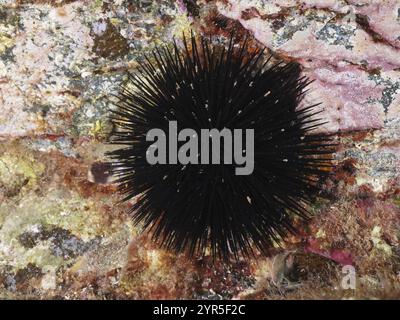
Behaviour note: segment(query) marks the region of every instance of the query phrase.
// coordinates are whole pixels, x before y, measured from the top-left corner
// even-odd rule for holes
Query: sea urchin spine
[[[135,74],[129,74],[129,82],[120,91],[112,119],[115,128],[109,141],[122,147],[109,153],[112,165],[112,170],[124,200],[136,198],[131,209],[134,222],[143,224],[145,229],[151,229],[154,237],[162,247],[180,252],[188,251],[190,255],[203,255],[208,247],[213,257],[227,259],[231,256],[252,255],[257,251],[265,254],[289,232],[295,232],[293,217],[297,216],[305,219],[309,216],[306,207],[314,195],[319,192],[319,181],[329,170],[333,149],[330,137],[323,134],[313,134],[312,130],[321,125],[321,119],[315,119],[317,105],[298,108],[309,82],[305,77],[300,77],[300,66],[295,63],[270,63],[270,58],[263,62],[264,50],[250,51],[247,39],[240,45],[235,45],[232,37],[227,48],[212,44],[210,40],[192,35],[189,42],[183,37],[182,50],[175,41],[170,47],[156,47],[151,58],[146,57]],[[146,156],[153,141],[148,141],[148,132],[155,128],[168,132],[171,122],[175,123],[178,131],[189,128],[200,135],[200,130],[252,129],[254,133],[254,168],[249,175],[236,175],[235,170],[237,163],[208,164],[171,162],[150,164]]]

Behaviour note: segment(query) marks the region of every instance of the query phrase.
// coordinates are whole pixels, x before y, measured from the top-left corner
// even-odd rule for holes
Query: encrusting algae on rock
[[[285,1],[285,6],[279,1],[169,1],[102,1],[0,1],[0,157],[0,298],[123,299],[191,298],[202,299],[318,299],[322,298],[369,299],[399,298],[400,162],[400,93],[398,0],[386,1],[384,6],[374,2],[365,2],[361,7],[353,1]],[[139,227],[134,227],[127,213],[129,205],[117,205],[116,189],[108,176],[103,155],[110,147],[103,144],[109,132],[108,112],[111,106],[108,96],[117,93],[126,71],[136,71],[138,57],[150,52],[156,44],[171,43],[173,36],[178,37],[191,29],[211,37],[221,44],[232,31],[240,41],[247,34],[252,43],[265,45],[276,58],[299,63],[305,75],[315,79],[309,97],[314,102],[323,102],[326,130],[337,135],[340,143],[336,167],[323,189],[329,199],[316,201],[310,209],[314,216],[308,225],[299,225],[300,234],[288,238],[284,247],[275,249],[269,259],[248,259],[229,264],[213,263],[210,255],[198,260],[160,250],[152,245],[147,235],[138,235]],[[341,287],[344,264],[353,266],[356,273],[356,290],[345,290]]]

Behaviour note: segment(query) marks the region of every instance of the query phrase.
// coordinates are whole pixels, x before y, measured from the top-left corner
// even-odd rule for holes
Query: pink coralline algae
[[[336,1],[303,1],[300,7],[293,1],[272,1],[254,8],[254,2],[230,0],[227,4],[219,4],[218,9],[222,15],[240,22],[244,28],[249,30],[257,40],[281,56],[297,61],[302,64],[304,74],[314,80],[312,91],[308,98],[322,103],[324,111],[322,116],[329,121],[324,127],[325,131],[332,132],[382,128],[385,122],[395,116],[392,109],[398,109],[398,101],[400,94],[399,77],[400,59],[399,42],[398,38],[394,38],[394,34],[399,35],[400,24],[398,20],[395,1],[388,1],[387,5],[370,4],[366,2],[359,6],[351,3],[346,5]]]

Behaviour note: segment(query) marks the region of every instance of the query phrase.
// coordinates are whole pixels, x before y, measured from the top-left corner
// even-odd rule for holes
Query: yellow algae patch
[[[0,156],[0,186],[7,190],[8,195],[11,196],[20,192],[22,188],[30,188],[37,184],[38,177],[44,172],[45,168],[44,164],[36,162],[33,158],[21,156],[6,153]]]
[[[14,43],[14,40],[10,37],[6,35],[2,34],[0,34],[0,53],[2,53],[7,49],[11,47]]]

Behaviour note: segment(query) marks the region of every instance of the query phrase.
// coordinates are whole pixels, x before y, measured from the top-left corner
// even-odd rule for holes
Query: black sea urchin
[[[266,254],[273,245],[289,232],[294,232],[293,219],[295,215],[304,219],[308,216],[305,206],[318,191],[319,180],[329,171],[332,149],[332,143],[327,135],[309,133],[321,123],[321,119],[315,119],[315,105],[302,108],[297,108],[310,81],[300,75],[300,68],[296,63],[272,64],[264,60],[263,50],[249,50],[248,40],[239,45],[234,45],[231,37],[228,48],[212,45],[210,40],[203,38],[197,39],[192,35],[188,43],[184,36],[181,50],[176,43],[155,49],[151,58],[145,57],[136,74],[129,74],[129,83],[122,88],[112,119],[115,128],[110,139],[110,143],[125,146],[110,153],[113,173],[125,200],[135,198],[132,210],[134,222],[143,222],[145,229],[153,230],[153,236],[163,247],[177,252],[188,251],[190,255],[203,255],[208,247],[213,256],[227,259],[232,255],[237,258],[239,254],[250,255],[257,251]],[[168,160],[149,165],[147,156],[153,142],[148,139],[147,133],[156,127],[168,133],[173,122],[179,130],[190,127],[197,134],[203,129],[254,129],[254,167],[250,174],[238,175],[236,171],[238,163],[206,164],[193,161],[185,164],[176,162],[176,154],[169,153]],[[171,136],[166,136],[165,143],[172,145]],[[183,145],[184,141],[178,141],[178,148]],[[201,157],[196,151],[195,158]]]

